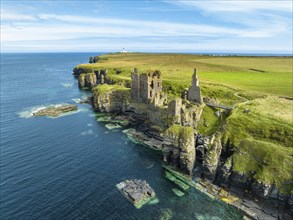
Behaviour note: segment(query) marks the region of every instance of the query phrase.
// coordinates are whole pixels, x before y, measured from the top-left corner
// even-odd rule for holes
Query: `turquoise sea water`
[[[76,99],[89,95],[86,91],[79,90],[75,78],[71,75],[73,66],[88,61],[88,56],[97,54],[75,53],[48,54],[1,54],[1,189],[0,219],[140,219],[159,219],[164,215],[180,220],[189,219],[242,219],[242,215],[235,209],[227,205],[210,199],[192,188],[184,197],[177,197],[172,190],[177,186],[164,178],[164,173],[161,167],[161,154],[137,144],[132,143],[120,129],[108,130],[103,123],[97,121],[97,117],[89,105],[78,105],[79,112],[54,119],[42,117],[35,118],[31,117],[31,113],[34,109],[52,104],[69,103],[74,104]],[[115,186],[119,182],[132,178],[145,179],[156,192],[159,202],[151,205],[145,205],[141,209],[137,209],[122,196]]]

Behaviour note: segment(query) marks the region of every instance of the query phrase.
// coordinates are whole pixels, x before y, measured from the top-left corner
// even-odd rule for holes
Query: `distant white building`
[[[123,48],[121,52],[122,53],[129,53],[131,52],[124,49],[126,48]]]

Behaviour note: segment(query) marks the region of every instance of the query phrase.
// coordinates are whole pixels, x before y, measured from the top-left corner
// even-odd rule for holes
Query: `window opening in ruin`
[[[154,83],[152,79],[151,84],[152,85],[150,85],[153,90],[154,87]]]

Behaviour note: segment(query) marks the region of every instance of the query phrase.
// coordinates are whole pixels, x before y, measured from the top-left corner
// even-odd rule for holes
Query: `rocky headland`
[[[139,140],[143,144],[157,150],[162,151],[163,159],[167,172],[166,177],[176,183],[182,182],[180,190],[174,188],[174,193],[180,196],[184,196],[184,184],[193,186],[215,198],[231,204],[247,213],[252,219],[290,219],[293,213],[293,184],[292,179],[281,180],[277,174],[272,177],[273,167],[270,169],[266,151],[268,143],[263,141],[252,141],[247,127],[241,142],[237,139],[243,132],[240,125],[237,132],[229,127],[234,123],[235,114],[239,114],[246,119],[247,114],[251,114],[250,118],[256,117],[240,106],[235,108],[220,105],[207,96],[203,99],[195,69],[191,82],[191,87],[183,92],[182,96],[169,98],[163,90],[162,74],[157,70],[151,70],[141,73],[135,68],[131,74],[131,81],[126,88],[123,84],[116,84],[104,74],[105,70],[96,70],[88,75],[82,75],[86,71],[75,68],[74,75],[79,78],[79,86],[90,87],[92,91],[92,107],[99,112],[113,113],[112,121],[121,118],[128,121],[126,132],[131,139]],[[290,175],[288,170],[284,170],[285,175]],[[275,144],[268,144],[274,150]],[[215,118],[212,125],[210,118]],[[277,122],[274,126],[279,129]],[[259,135],[263,135],[260,130]]]

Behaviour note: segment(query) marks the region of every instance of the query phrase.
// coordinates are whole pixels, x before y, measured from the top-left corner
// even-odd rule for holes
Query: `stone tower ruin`
[[[161,91],[162,93],[162,79],[160,71],[156,70],[155,71],[149,70],[145,73],[138,73],[138,69],[136,68],[135,67],[131,74],[131,80],[132,78],[131,87],[131,94],[132,100],[145,102],[146,103],[150,101],[154,101],[158,96],[159,98]]]
[[[202,98],[200,89],[199,84],[199,80],[197,78],[196,68],[194,68],[194,73],[192,77],[192,84],[191,86],[188,90],[187,95],[187,99],[192,102],[194,102],[200,104],[202,103]]]

